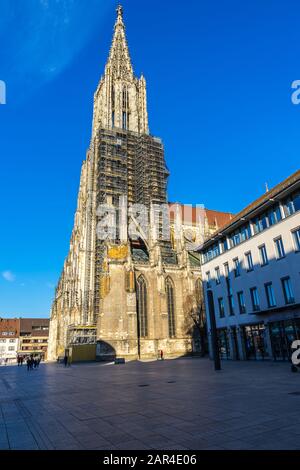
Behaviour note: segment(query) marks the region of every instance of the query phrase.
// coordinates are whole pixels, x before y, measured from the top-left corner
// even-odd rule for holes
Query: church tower
[[[157,357],[159,350],[163,350],[165,356],[174,357],[191,353],[193,348],[193,320],[192,313],[196,307],[200,280],[200,265],[191,262],[183,240],[179,239],[176,244],[171,242],[167,196],[167,180],[169,175],[164,158],[164,149],[161,139],[149,134],[145,77],[135,78],[126,39],[122,7],[118,6],[112,44],[104,73],[95,92],[91,143],[82,167],[78,200],[69,252],[56,291],[51,314],[48,358],[53,359],[65,353],[66,349],[75,356],[74,350],[88,344],[97,346],[97,360],[106,360],[117,356],[129,359]]]
[[[95,95],[94,106],[94,113],[93,130],[94,136],[99,127],[110,129],[118,128],[135,132],[141,134],[149,134],[148,123],[146,88],[146,83],[143,76],[139,79],[134,76],[133,69],[129,53],[125,32],[125,26],[123,20],[123,10],[120,5],[117,10],[117,19],[114,28],[114,34],[110,52],[104,75],[101,79]]]

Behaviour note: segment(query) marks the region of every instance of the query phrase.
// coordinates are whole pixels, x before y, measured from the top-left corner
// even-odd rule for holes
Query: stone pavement
[[[292,374],[288,363],[258,362],[222,362],[223,371],[215,372],[210,360],[184,358],[173,361],[133,362],[124,365],[102,364],[97,363],[74,365],[68,369],[56,364],[42,364],[39,369],[28,373],[25,367],[0,367],[0,449],[80,449],[127,450],[150,449],[178,450],[185,449],[197,450],[208,449],[300,449],[300,373]]]

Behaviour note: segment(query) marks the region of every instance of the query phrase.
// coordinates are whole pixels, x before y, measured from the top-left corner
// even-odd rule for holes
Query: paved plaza
[[[216,373],[210,360],[185,358],[172,361],[134,362],[121,365],[91,363],[76,365],[66,369],[59,364],[42,364],[38,370],[27,372],[26,367],[0,367],[0,449],[76,449],[127,450],[150,449],[178,450],[227,449],[300,449],[300,374],[290,373],[290,364],[267,362],[223,362],[221,371]]]

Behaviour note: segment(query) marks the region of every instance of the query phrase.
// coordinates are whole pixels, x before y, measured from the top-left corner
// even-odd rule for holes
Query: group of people
[[[21,366],[23,366],[24,358],[23,356],[19,356],[18,355],[17,360],[18,367]]]
[[[39,368],[39,365],[41,361],[41,358],[38,356],[35,357],[32,355],[28,357],[27,358],[26,362],[27,366],[27,371],[28,371]],[[24,361],[22,361],[21,366],[23,362]],[[18,364],[19,366],[19,363]]]

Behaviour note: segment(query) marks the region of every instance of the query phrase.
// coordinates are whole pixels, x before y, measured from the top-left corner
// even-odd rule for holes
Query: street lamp
[[[214,302],[212,290],[208,289],[207,292],[208,306],[210,322],[211,330],[211,340],[212,348],[214,363],[215,370],[221,370],[221,365],[218,341],[216,324],[215,313]]]

